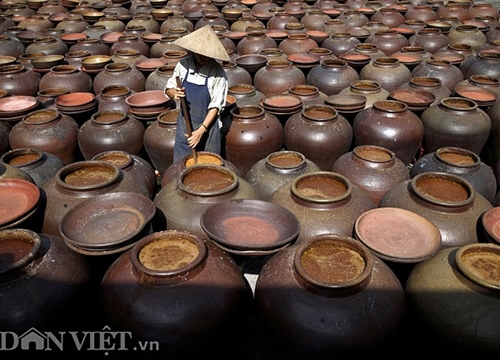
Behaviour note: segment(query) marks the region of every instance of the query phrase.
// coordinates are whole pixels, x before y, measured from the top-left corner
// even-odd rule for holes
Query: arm
[[[187,139],[189,146],[192,148],[196,147],[197,145],[200,141],[203,135],[208,129],[211,124],[215,121],[218,115],[218,109],[214,108],[210,108],[212,109],[209,109],[207,114],[202,124],[199,128],[192,131],[192,136]]]

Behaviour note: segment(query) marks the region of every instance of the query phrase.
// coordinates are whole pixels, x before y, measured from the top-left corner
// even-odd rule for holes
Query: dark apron
[[[208,112],[208,107],[211,100],[207,85],[207,79],[205,79],[205,84],[201,85],[194,84],[187,81],[189,74],[188,74],[181,84],[185,89],[186,100],[189,111],[193,131],[200,127]],[[221,150],[220,130],[217,118],[209,127],[207,132],[202,136],[199,144],[195,147],[197,151],[205,151],[220,154]],[[192,150],[188,145],[186,136],[187,130],[182,110],[177,120],[177,126],[175,143],[174,148],[174,163],[182,159],[188,155],[192,154]]]

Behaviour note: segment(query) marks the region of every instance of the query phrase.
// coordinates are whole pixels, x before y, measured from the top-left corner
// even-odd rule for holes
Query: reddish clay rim
[[[303,174],[294,179],[291,184],[291,191],[294,196],[301,200],[309,202],[319,203],[321,204],[337,202],[344,200],[351,196],[352,190],[352,183],[345,177],[337,173],[325,171],[319,171],[315,172]],[[314,177],[320,177],[332,179],[341,183],[347,188],[344,193],[338,196],[329,198],[316,198],[309,196],[305,195],[299,190],[299,186],[301,182],[306,181]]]
[[[387,148],[379,146],[373,145],[362,145],[354,148],[353,150],[353,154],[361,159],[371,162],[376,163],[385,163],[394,162],[396,157],[394,152]],[[386,156],[380,156],[377,158],[365,155],[368,151],[373,152],[377,152]]]
[[[103,110],[105,111],[100,111],[91,116],[91,121],[93,122],[100,125],[106,125],[115,124],[124,121],[128,119],[128,116],[124,111],[120,110]]]
[[[37,185],[26,180],[18,179],[1,179],[0,184],[0,192],[2,203],[0,207],[0,224],[3,228],[10,227],[31,212],[31,211],[39,206],[41,193]],[[9,204],[10,200],[17,204]]]
[[[486,233],[488,237],[492,239],[494,243],[500,245],[500,231],[499,233],[500,225],[500,212],[499,214],[500,206],[496,206],[484,212],[481,218],[481,222]]]
[[[455,254],[455,260],[458,267],[464,276],[473,282],[489,289],[500,290],[500,278],[497,270],[495,273],[495,269],[498,269],[500,262],[500,246],[496,244],[470,244],[460,247]]]
[[[140,240],[133,247],[130,253],[130,258],[134,267],[141,272],[147,275],[155,277],[175,277],[179,278],[179,276],[195,270],[206,258],[208,254],[207,248],[204,242],[197,236],[191,233],[185,231],[169,230],[156,232],[149,235]],[[199,252],[196,258],[192,261],[184,266],[172,271],[159,271],[148,268],[141,263],[139,259],[139,254],[142,248],[151,243],[164,240],[168,240],[179,236],[189,240],[198,247]]]
[[[58,170],[55,176],[57,185],[65,189],[80,191],[100,189],[108,186],[114,183],[119,179],[121,172],[119,168],[112,164],[102,161],[90,161],[82,161],[69,164]],[[104,181],[96,184],[84,185],[80,185],[68,184],[65,180],[67,176],[72,174],[80,170],[92,168],[96,168],[99,167],[104,168],[111,171],[113,175]]]
[[[115,150],[108,151],[102,152],[94,156],[91,160],[98,161],[102,161],[110,163],[114,165],[123,170],[131,165],[134,161],[132,155],[124,151]]]
[[[0,230],[0,246],[3,241],[8,241],[11,239],[24,242],[31,244],[31,248],[28,253],[19,260],[13,263],[0,266],[0,274],[4,274],[10,271],[22,268],[31,262],[39,250],[40,249],[42,240],[40,235],[33,231],[25,229],[7,229],[3,230]]]
[[[298,275],[308,283],[323,289],[344,289],[353,287],[359,285],[366,280],[371,274],[373,267],[373,258],[368,249],[358,241],[350,237],[333,234],[323,234],[314,236],[306,240],[300,244],[295,252],[293,263]],[[316,278],[305,269],[302,263],[302,257],[304,253],[316,245],[322,243],[345,248],[353,251],[360,255],[364,262],[364,270],[357,276],[349,281],[329,282],[327,283]]]

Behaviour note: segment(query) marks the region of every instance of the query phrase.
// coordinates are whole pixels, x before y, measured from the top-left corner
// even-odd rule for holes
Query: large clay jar
[[[160,213],[164,218],[167,230],[188,231],[198,236],[207,237],[200,224],[201,216],[208,206],[223,200],[232,199],[258,199],[258,193],[247,181],[240,177],[228,167],[206,164],[197,164],[185,168],[174,181],[167,182],[156,195],[154,202]]]
[[[11,150],[6,153],[0,158],[0,162],[14,167],[27,174],[38,187],[41,187],[46,181],[54,176],[60,168],[61,169],[65,165],[61,159],[51,153],[45,152],[32,148],[21,148]]]
[[[486,36],[477,26],[473,25],[465,25],[463,24],[451,30],[446,36],[448,37],[451,44],[457,43],[458,44],[464,44],[469,45],[472,49],[476,50],[481,46],[486,44],[487,40]]]
[[[89,268],[84,258],[70,250],[60,237],[37,233],[27,229],[15,228],[0,231],[0,253],[3,259],[0,269],[0,287],[4,305],[0,311],[0,330],[21,334],[30,329],[35,328],[39,331],[59,329],[63,331],[66,326],[76,326],[88,314],[82,300],[86,291],[89,280]],[[34,294],[27,298],[27,294]]]
[[[93,90],[94,94],[99,94],[105,86],[114,85],[119,85],[126,86],[131,90],[138,92],[144,91],[145,87],[146,77],[141,71],[127,63],[112,63],[106,65],[104,69],[95,76],[93,82]]]
[[[67,65],[59,65],[51,68],[49,72],[42,77],[39,83],[39,90],[44,90],[48,89],[61,88],[67,89],[70,93],[81,92],[92,92],[92,84],[93,84],[91,76],[75,66]]]
[[[68,50],[68,52],[84,51],[88,51],[92,55],[109,55],[110,49],[110,45],[107,44],[98,39],[90,38],[80,39],[76,44],[71,45]]]
[[[313,172],[320,171],[320,168],[302,154],[296,151],[282,150],[271,154],[254,164],[244,177],[258,192],[261,199],[269,201],[271,196],[278,188],[291,181],[302,174]]]
[[[465,79],[469,78],[470,76],[479,74],[488,76],[500,79],[500,53],[492,51],[480,51],[475,57],[471,57],[468,61],[464,61],[460,66],[462,72]]]
[[[498,266],[500,247],[494,244],[472,244],[443,249],[431,258],[415,266],[409,275],[405,290],[409,305],[408,309],[410,316],[419,330],[419,339],[428,344],[437,344],[450,355],[460,357],[472,355],[489,357],[497,355],[500,349],[498,343],[499,329],[497,325],[500,318],[498,288],[498,277],[494,271]]]
[[[239,170],[243,178],[249,169],[258,161],[272,153],[281,149],[283,145],[284,137],[284,130],[282,124],[276,116],[268,113],[261,107],[257,105],[248,105],[240,107],[236,107],[231,110],[231,123],[224,140],[224,146],[225,158],[236,166]]]
[[[16,58],[19,58],[24,52],[25,54],[25,45],[19,41],[6,35],[0,35],[0,45],[2,48],[2,55],[7,56],[12,56]]]
[[[244,83],[242,84],[237,84],[232,86],[228,88],[228,95],[233,96],[236,100],[236,106],[254,105],[258,105],[260,100],[266,96],[259,91],[257,91],[253,85]]]
[[[257,90],[261,92],[265,95],[279,94],[287,91],[291,86],[298,85],[306,85],[306,77],[304,73],[290,61],[278,61],[268,61],[266,65],[258,70],[253,77],[253,84]]]
[[[262,49],[269,48],[277,47],[277,44],[275,40],[267,35],[264,30],[262,31],[254,31],[248,32],[247,36],[242,39],[237,43],[236,47],[236,51],[238,55],[252,54],[258,54]]]
[[[410,173],[408,167],[399,159],[395,155],[391,150],[382,147],[370,145],[356,146],[352,151],[343,155],[333,164],[332,171],[343,175],[353,183],[366,192],[377,207],[382,197],[393,187],[400,182],[405,181],[410,179]]]
[[[228,79],[228,86],[229,88],[235,85],[244,84],[253,85],[253,78],[249,71],[244,68],[239,66],[233,61],[228,62],[224,62],[222,65]]]
[[[155,121],[151,123],[145,128],[143,141],[145,150],[152,164],[162,175],[168,167],[173,164],[173,154],[175,142],[175,136],[177,128],[177,120],[180,110],[181,109],[171,109],[159,115]]]
[[[347,358],[373,354],[373,349],[391,343],[395,334],[401,327],[406,311],[404,291],[399,281],[390,268],[359,242],[350,237],[336,234],[325,234],[309,238],[297,246],[292,246],[279,252],[264,265],[257,280],[255,292],[255,300],[265,326],[265,337],[277,358],[310,359]],[[360,309],[370,308],[370,316],[358,316]]]
[[[47,37],[38,37],[30,44],[25,48],[25,53],[29,54],[34,53],[42,52],[47,55],[65,55],[68,51],[68,46],[60,39],[53,37]]]
[[[191,233],[167,230],[153,233],[143,238],[130,250],[124,253],[109,267],[102,280],[100,291],[104,316],[112,327],[132,332],[134,336],[143,341],[152,341],[158,343],[160,354],[192,359],[209,354],[216,355],[227,340],[238,331],[248,296],[245,279],[237,265],[229,256],[210,241],[206,241]]]
[[[303,108],[302,111],[290,117],[285,124],[284,129],[284,143],[286,149],[299,152],[318,166],[321,170],[330,171],[334,162],[342,155],[349,151],[353,136],[353,130],[348,120],[337,112],[334,107],[327,105],[310,105]]]
[[[422,121],[416,114],[409,110],[407,105],[399,101],[390,100],[376,101],[371,108],[364,109],[357,114],[353,122],[353,137],[355,146],[366,145],[375,145],[387,148],[394,152],[397,158],[407,165],[411,163],[419,150],[424,134],[424,127]]]
[[[133,174],[121,170],[116,166],[110,163],[102,161],[91,161],[90,160],[76,162],[66,165],[58,171],[54,177],[46,181],[41,188],[46,200],[46,205],[44,214],[42,232],[48,234],[60,236],[59,226],[63,217],[72,207],[89,198],[102,194],[113,192],[133,192],[149,197],[147,189],[137,179]]]
[[[464,80],[464,75],[461,70],[457,67],[451,64],[451,62],[447,60],[437,59],[425,59],[411,71],[413,77],[431,77],[440,79],[442,82],[442,84],[452,91],[458,82]]]
[[[322,42],[321,47],[331,50],[333,55],[339,57],[342,55],[355,48],[355,46],[361,43],[361,41],[355,37],[348,33],[336,33],[329,35],[329,37]]]
[[[108,111],[115,110],[122,111],[129,114],[130,106],[126,103],[126,99],[136,91],[130,90],[127,86],[119,85],[109,85],[102,89],[100,93],[96,95],[96,99],[98,103],[97,111]]]
[[[150,58],[161,58],[164,53],[169,50],[179,51],[184,49],[172,43],[180,36],[172,35],[163,35],[158,41],[151,45],[150,50]]]
[[[158,67],[152,72],[147,76],[145,83],[145,91],[154,90],[164,90],[168,80],[172,77],[175,65],[169,65],[165,64]]]
[[[404,15],[395,8],[381,8],[374,14],[370,17],[370,21],[375,22],[379,22],[390,28],[396,28],[403,24],[406,20]]]
[[[424,90],[429,92],[433,94],[436,98],[434,102],[430,104],[430,106],[434,105],[439,104],[442,99],[450,97],[451,93],[450,89],[442,84],[442,81],[438,78],[426,76],[416,76],[411,78],[409,82],[402,85],[399,89],[407,89]]]
[[[286,39],[280,42],[278,48],[282,50],[285,55],[289,56],[293,54],[305,54],[310,49],[317,48],[318,44],[306,33],[299,33],[295,34],[289,34]]]
[[[349,87],[342,90],[338,95],[360,95],[366,97],[365,108],[372,107],[373,103],[377,101],[386,100],[389,95],[389,91],[383,88],[379,82],[370,80],[357,80],[352,83]]]
[[[389,29],[387,30],[379,30],[373,33],[365,39],[365,43],[369,43],[377,45],[379,50],[383,51],[387,55],[385,56],[390,56],[395,53],[399,51],[404,47],[409,45],[409,42],[407,38],[394,29]]]
[[[412,74],[410,70],[396,58],[392,57],[382,57],[371,61],[360,70],[360,80],[369,80],[378,82],[382,88],[390,92],[397,89],[404,84],[411,80]]]
[[[450,44],[450,39],[437,28],[424,28],[419,31],[413,35],[409,38],[409,45],[414,46],[418,46],[423,48],[430,53],[433,54],[438,50],[443,48]]]
[[[135,35],[124,35],[119,37],[118,36],[118,41],[111,45],[109,55],[113,55],[117,50],[128,49],[132,49],[139,50],[140,53],[148,58],[150,55],[150,48],[148,44]]]
[[[424,111],[420,117],[424,125],[425,131],[423,142],[423,148],[426,153],[430,153],[436,151],[442,147],[456,147],[466,149],[478,154],[480,154],[488,140],[492,127],[491,120],[488,114],[478,107],[477,103],[471,100],[459,97],[450,97],[441,100],[440,104],[431,106]]]
[[[422,215],[432,222],[439,228],[442,239],[442,247],[462,246],[467,244],[480,242],[482,239],[477,230],[477,223],[483,213],[493,207],[487,199],[476,191],[468,181],[454,174],[438,172],[425,172],[417,175],[410,180],[397,184],[386,193],[379,203],[379,207],[394,207],[406,209]]]
[[[89,160],[100,152],[112,150],[121,150],[136,155],[140,155],[143,145],[143,141],[145,128],[142,122],[119,110],[111,110],[107,111],[100,111],[92,115],[90,119],[83,123],[79,129],[78,136],[78,146],[84,158]]]
[[[359,75],[356,70],[349,65],[344,60],[332,58],[325,58],[320,60],[320,64],[310,69],[307,75],[306,84],[315,86],[322,92],[329,96],[337,94],[353,82],[360,79]]]
[[[356,219],[364,212],[376,207],[368,194],[352,183],[345,176],[329,171],[318,171],[304,174],[281,186],[271,196],[270,201],[285,207],[296,215],[300,223],[300,232],[296,242],[300,243],[315,235],[332,233],[347,236],[352,236]]]
[[[74,162],[77,156],[77,137],[79,126],[77,122],[71,117],[60,113],[54,109],[45,109],[32,112],[25,116],[21,121],[14,125],[9,135],[9,141],[11,149],[28,148],[32,148],[55,155],[66,165]]]
[[[20,64],[14,64],[10,65],[6,65],[0,66],[0,88],[7,91],[10,96],[14,95],[31,96],[36,97],[39,90],[39,84],[41,77],[41,75],[33,70],[27,68]]]
[[[493,168],[481,161],[480,157],[472,151],[460,148],[450,147],[443,147],[431,153],[424,155],[415,162],[410,171],[411,178],[421,173],[428,172],[441,172],[455,174],[469,181],[476,191],[482,195],[493,204],[497,191],[497,183]]]
[[[319,90],[316,86],[310,85],[297,85],[289,88],[287,93],[296,96],[300,98],[303,106],[324,104],[328,96]]]

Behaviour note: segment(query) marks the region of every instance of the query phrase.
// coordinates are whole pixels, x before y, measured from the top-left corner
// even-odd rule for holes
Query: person
[[[189,137],[182,109],[178,117],[173,159],[174,163],[182,159],[189,154],[192,154],[193,150],[211,152],[221,154],[221,135],[220,131],[221,125],[220,115],[225,103],[228,90],[228,79],[224,69],[218,61],[230,61],[229,55],[210,25],[207,25],[174,41],[175,44],[187,50],[189,55],[178,62],[175,67],[172,75],[167,82],[165,89],[166,96],[175,100],[185,97],[191,121],[192,132]],[[180,77],[181,87],[177,85],[176,77]]]

